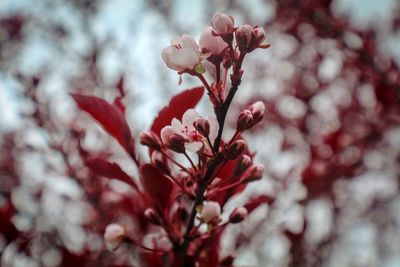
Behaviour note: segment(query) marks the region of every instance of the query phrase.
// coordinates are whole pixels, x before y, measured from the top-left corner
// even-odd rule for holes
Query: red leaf
[[[194,87],[196,88],[189,89],[180,93],[176,95],[170,100],[169,105],[163,108],[155,119],[151,127],[151,130],[158,135],[160,135],[161,129],[166,126],[170,124],[173,118],[182,118],[185,111],[191,108],[194,108],[200,100],[203,95],[204,91],[204,87]]]
[[[149,164],[145,164],[141,166],[140,171],[141,175],[140,179],[144,189],[149,195],[153,201],[155,205],[161,207],[163,211],[168,205],[170,201],[170,198],[173,187],[172,182],[168,178],[163,175],[155,168]]]
[[[124,182],[130,185],[135,189],[139,191],[137,186],[132,177],[127,174],[121,169],[119,165],[113,162],[110,162],[104,159],[98,158],[95,158],[91,159],[85,160],[85,165],[90,168],[91,171],[97,175],[102,176],[107,178],[116,179],[120,181]]]
[[[127,152],[132,158],[135,158],[135,147],[133,138],[129,127],[122,112],[118,108],[102,99],[94,96],[88,96],[77,94],[71,94],[80,109],[86,112],[92,116],[110,135],[114,137]]]
[[[266,196],[261,196],[254,198],[249,201],[245,206],[246,210],[247,208],[248,213],[250,213],[262,204],[266,204],[270,205],[274,200],[273,198]]]

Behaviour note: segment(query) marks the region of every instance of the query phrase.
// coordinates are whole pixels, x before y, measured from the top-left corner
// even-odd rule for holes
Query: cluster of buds
[[[231,85],[239,84],[242,74],[241,65],[245,55],[251,52],[257,48],[267,48],[270,46],[263,43],[266,38],[265,32],[263,28],[258,26],[242,25],[236,28],[234,18],[224,13],[217,12],[212,18],[211,25],[202,32],[199,39],[199,44],[197,44],[194,38],[186,34],[171,40],[170,46],[166,47],[162,52],[162,57],[167,67],[176,71],[180,74],[186,73],[198,77],[207,89],[212,103],[216,106],[221,105],[224,101],[227,82],[227,78],[231,76]],[[207,71],[216,80],[210,83],[202,76]],[[233,67],[231,75],[228,75],[230,67]]]
[[[265,106],[263,102],[259,101],[250,106],[249,108],[245,110],[240,113],[237,122],[237,131],[242,132],[251,128],[261,121],[263,119],[265,111]]]

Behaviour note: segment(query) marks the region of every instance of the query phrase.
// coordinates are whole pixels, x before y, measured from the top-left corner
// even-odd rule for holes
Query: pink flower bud
[[[248,168],[251,164],[251,160],[250,156],[246,155],[242,155],[237,164],[235,167],[234,174],[235,176],[239,176],[243,174]]]
[[[207,119],[200,117],[193,122],[193,125],[198,132],[202,135],[206,137],[209,135],[210,131],[210,124]]]
[[[145,218],[151,223],[155,225],[161,225],[161,221],[160,217],[156,214],[155,210],[151,208],[147,208],[144,213]]]
[[[185,151],[185,144],[186,140],[183,136],[178,134],[173,130],[171,126],[165,126],[161,131],[161,138],[163,143],[170,149],[178,153],[184,153]]]
[[[126,235],[126,228],[122,225],[117,223],[114,223],[110,224],[106,227],[104,235],[104,239],[108,248],[112,250],[116,249],[121,243],[125,237]]]
[[[249,25],[242,25],[236,30],[235,35],[236,41],[240,51],[247,51],[250,47],[251,43],[253,39],[253,28]]]
[[[200,214],[200,218],[206,223],[207,223],[220,216],[221,212],[221,208],[219,204],[216,202],[210,201],[204,203],[202,210]]]
[[[254,31],[255,38],[254,39],[254,46],[257,47],[261,45],[266,38],[266,34],[263,28],[258,26],[256,27],[255,27],[253,31]]]
[[[139,137],[139,142],[143,145],[147,146],[156,150],[160,150],[161,146],[161,142],[157,135],[154,132],[150,131],[145,131],[141,133]]]
[[[213,55],[218,55],[227,47],[227,43],[219,36],[214,36],[212,33],[212,27],[207,27],[202,33],[200,36],[199,43],[200,49],[202,53],[210,53]]]
[[[218,12],[213,16],[212,21],[212,26],[215,32],[222,35],[229,34],[233,33],[234,29],[234,18],[224,13]]]
[[[249,110],[243,110],[239,115],[237,123],[237,131],[243,131],[249,129],[253,124],[253,115],[251,111]]]
[[[263,119],[265,111],[265,106],[263,102],[259,101],[255,102],[257,103],[252,104],[249,108],[253,116],[253,125],[257,124],[259,122]]]
[[[163,154],[157,151],[154,151],[151,156],[151,162],[161,173],[169,175],[170,173],[170,169],[167,162],[165,156],[164,158]]]
[[[185,71],[187,69],[193,70],[196,66],[200,64],[202,58],[200,53],[199,48],[192,36],[184,34],[180,37],[176,37],[171,41],[171,45],[163,49],[162,54],[162,58],[167,66],[168,67],[179,72]]]
[[[246,183],[254,181],[259,180],[261,179],[265,171],[265,169],[262,165],[258,164],[254,164],[248,171],[246,176],[243,180],[243,183]]]
[[[236,159],[246,148],[246,142],[243,140],[237,140],[227,148],[226,155],[227,158],[231,160]]]
[[[230,216],[229,221],[232,223],[238,223],[243,221],[246,217],[248,213],[247,209],[244,207],[238,207],[234,209]]]

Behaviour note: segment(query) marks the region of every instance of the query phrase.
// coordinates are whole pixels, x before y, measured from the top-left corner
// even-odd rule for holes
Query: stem
[[[241,66],[244,59],[245,53],[241,53],[236,64],[233,67],[233,72],[232,77],[236,78],[232,83],[232,85],[228,95],[224,103],[214,109],[217,119],[219,126],[218,134],[214,142],[213,148],[216,152],[216,156],[215,160],[212,165],[208,168],[204,177],[199,183],[199,184],[194,203],[189,219],[185,234],[184,235],[180,253],[181,259],[182,267],[186,267],[191,266],[186,263],[187,250],[188,250],[190,239],[190,234],[194,225],[197,211],[196,212],[196,207],[200,205],[203,201],[205,196],[204,195],[208,184],[211,179],[214,172],[223,159],[219,150],[220,145],[224,126],[226,117],[231,103],[240,84],[241,80]],[[197,75],[204,84],[209,90],[209,85],[202,75]]]
[[[197,170],[197,169],[194,163],[187,153],[185,152],[183,153],[190,163],[192,167],[196,172]]]
[[[207,81],[202,74],[198,74],[195,76],[197,76],[206,88],[207,90],[210,94],[212,93],[211,88]]]
[[[220,67],[221,63],[219,62],[215,64],[216,70],[216,82],[217,84],[220,80],[221,73],[219,72],[221,72]]]
[[[204,194],[206,190],[208,182],[212,176],[212,174],[222,159],[219,156],[216,161],[214,163],[207,171],[205,175],[203,180],[200,181],[198,189],[192,210],[189,218],[189,222],[185,233],[183,238],[183,242],[181,248],[181,257],[182,267],[186,267],[186,256],[190,240],[190,234],[194,225],[196,214],[197,213],[196,208],[198,206],[203,202],[204,198]]]
[[[232,86],[224,103],[218,107],[215,108],[215,112],[219,126],[218,134],[216,140],[215,138],[214,146],[214,150],[218,152],[221,141],[224,126],[227,113],[231,103],[240,84],[241,80],[241,75],[240,71],[242,63],[244,59],[245,53],[241,53],[236,64],[233,67],[234,73],[233,71],[232,77],[239,77],[235,82],[234,80]]]

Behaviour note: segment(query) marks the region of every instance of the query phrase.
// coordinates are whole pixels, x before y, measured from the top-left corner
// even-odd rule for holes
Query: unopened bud
[[[219,204],[219,203],[211,201],[207,201],[209,202],[205,202],[202,209],[200,214],[200,218],[206,223],[207,223],[220,216],[221,212],[221,208]]]
[[[237,122],[237,131],[243,131],[250,128],[253,124],[253,115],[251,111],[249,110],[243,110],[239,115]]]
[[[234,18],[224,13],[218,12],[213,16],[212,21],[212,26],[215,32],[222,35],[229,34],[233,33],[234,29]]]
[[[260,164],[254,164],[248,171],[246,176],[243,180],[243,183],[246,183],[254,181],[259,180],[261,179],[265,171],[265,168]]]
[[[156,150],[160,150],[161,146],[161,142],[159,138],[154,132],[150,131],[145,131],[141,133],[139,137],[139,142],[143,145],[147,146]]]
[[[230,216],[229,221],[232,223],[239,223],[243,221],[246,217],[248,213],[247,209],[244,207],[238,207],[234,209]]]
[[[107,226],[105,230],[104,237],[105,242],[109,250],[115,250],[119,246],[126,236],[126,229],[123,225],[116,223],[112,223]]]
[[[193,123],[193,125],[198,132],[202,135],[206,137],[209,135],[210,131],[210,124],[207,119],[199,117]]]
[[[185,151],[185,145],[186,139],[182,136],[178,134],[172,134],[168,139],[168,143],[166,144],[168,148],[178,153],[184,153]]]
[[[243,52],[246,52],[249,48],[251,44],[253,37],[253,28],[249,25],[243,25],[239,27],[238,28],[235,33],[236,40],[239,50]]]
[[[250,156],[246,155],[242,155],[240,159],[239,159],[235,168],[234,173],[235,176],[239,176],[243,174],[248,168],[251,164],[252,160],[251,160]]]
[[[154,151],[151,156],[151,162],[161,173],[166,174],[170,174],[170,169],[167,162],[165,156],[164,158],[163,154],[157,151]]]
[[[152,224],[156,225],[160,225],[161,224],[161,220],[159,216],[157,214],[154,209],[150,208],[148,208],[144,211],[144,215],[147,220]]]
[[[227,148],[226,157],[231,160],[236,159],[246,148],[246,142],[243,140],[237,140]]]
[[[249,108],[253,116],[253,125],[257,124],[259,122],[263,119],[265,111],[265,106],[263,102],[259,101],[255,102],[257,103],[252,104]]]
[[[266,34],[263,28],[258,26],[254,28],[254,36],[255,34],[254,43],[254,47],[256,48],[262,44],[262,43],[266,38]]]

